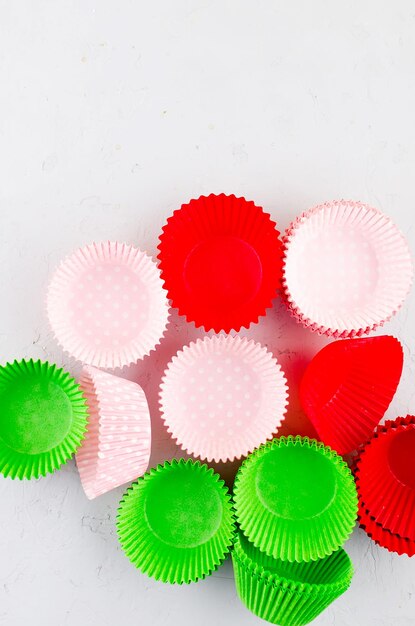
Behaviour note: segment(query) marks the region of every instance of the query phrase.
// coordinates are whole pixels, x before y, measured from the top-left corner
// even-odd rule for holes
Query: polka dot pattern
[[[261,390],[258,376],[248,365],[241,363],[237,357],[229,355],[224,358],[219,350],[205,359],[203,355],[194,360],[194,374],[187,378],[184,372],[181,381],[181,386],[178,390],[178,397],[181,403],[183,413],[187,412],[194,418],[199,414],[198,424],[200,428],[207,429],[213,437],[221,437],[225,431],[230,436],[235,436],[237,428],[243,428],[251,421],[253,413],[258,412],[261,404]]]
[[[159,341],[166,327],[168,316],[168,304],[157,267],[145,253],[124,244],[107,242],[102,244],[93,244],[79,251],[64,261],[51,281],[48,296],[48,314],[56,336],[66,351],[86,363],[107,368],[121,367],[137,360],[150,352]]]
[[[78,282],[74,283],[68,298],[68,314],[72,319],[78,336],[87,342],[92,341],[104,350],[110,350],[115,347],[127,347],[134,338],[144,332],[148,324],[151,304],[151,294],[146,284],[130,268],[105,262],[92,268],[79,278]]]
[[[127,482],[134,480],[145,472],[149,461],[151,445],[151,428],[149,411],[144,392],[137,384],[114,376],[91,367],[85,367],[82,373],[80,384],[88,403],[90,418],[87,435],[83,444],[76,456],[78,468],[85,493],[91,499]]]
[[[284,415],[287,402],[287,390],[285,378],[275,358],[257,343],[236,337],[219,336],[200,340],[187,347],[175,357],[168,367],[161,388],[161,406],[164,419],[169,430],[185,450],[204,459],[213,460],[231,460],[246,454],[277,430]]]

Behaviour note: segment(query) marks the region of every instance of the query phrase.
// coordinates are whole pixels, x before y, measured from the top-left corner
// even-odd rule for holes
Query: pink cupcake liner
[[[86,397],[90,414],[88,429],[84,442],[76,456],[77,464],[84,490],[88,498],[92,499],[114,488],[136,479],[146,471],[149,462],[151,447],[151,427],[149,410],[144,392],[138,384],[122,379],[89,366],[82,370],[80,385]]]
[[[169,312],[169,306],[158,268],[152,259],[143,252],[131,246],[116,242],[94,243],[76,251],[61,263],[50,282],[47,298],[47,311],[51,326],[58,341],[66,352],[82,362],[99,367],[114,369],[133,363],[150,353],[159,342],[166,329]]]
[[[318,333],[340,338],[361,336],[381,326],[395,314],[405,300],[412,282],[413,274],[411,255],[405,238],[392,221],[378,210],[359,202],[341,200],[323,204],[305,212],[294,221],[287,230],[283,238],[284,256],[283,285],[286,302],[291,313],[300,323]]]
[[[171,435],[185,451],[208,461],[224,461],[238,459],[247,454],[276,433],[285,414],[288,401],[287,381],[279,364],[272,354],[259,344],[244,338],[221,335],[200,339],[183,348],[170,362],[161,383],[160,400],[162,417]]]

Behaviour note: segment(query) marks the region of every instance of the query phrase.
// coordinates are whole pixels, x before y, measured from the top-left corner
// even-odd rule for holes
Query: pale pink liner
[[[166,331],[169,315],[169,306],[166,293],[160,276],[160,272],[152,258],[142,251],[124,243],[107,241],[99,243],[93,243],[77,250],[63,260],[55,272],[50,282],[47,295],[47,311],[51,327],[57,341],[69,355],[87,364],[108,369],[120,368],[138,361],[156,348]],[[87,268],[92,269],[103,261],[112,261],[121,263],[136,273],[146,285],[153,298],[151,320],[146,329],[127,345],[118,348],[104,349],[88,344],[78,336],[62,309],[63,296],[68,293],[69,285],[85,272]]]
[[[413,278],[413,267],[410,253],[406,239],[390,218],[377,209],[364,203],[344,200],[327,202],[305,211],[293,221],[286,230],[282,239],[283,251],[283,274],[282,283],[284,299],[290,313],[295,319],[313,332],[337,338],[350,338],[365,335],[384,325],[401,307],[409,292]],[[293,298],[287,283],[285,271],[287,254],[292,240],[296,235],[296,231],[312,216],[326,209],[331,209],[330,221],[328,223],[323,216],[322,221],[330,224],[340,217],[346,223],[353,223],[348,221],[349,215],[356,208],[361,210],[352,218],[356,221],[360,218],[364,218],[370,212],[377,220],[376,227],[388,235],[388,229],[394,229],[396,237],[400,237],[402,246],[402,254],[401,259],[403,263],[401,269],[405,269],[408,277],[400,302],[394,302],[393,307],[384,308],[380,320],[378,311],[373,311],[373,316],[378,319],[357,320],[354,313],[355,327],[350,329],[337,328],[339,320],[335,320],[335,324],[328,326],[321,325],[303,314]],[[350,210],[344,212],[345,207]]]
[[[160,390],[160,402],[162,418],[169,432],[183,450],[194,456],[211,461],[231,461],[245,456],[262,443],[272,438],[280,426],[286,412],[288,401],[288,390],[286,378],[277,360],[261,345],[245,338],[221,335],[197,340],[179,351],[169,364],[162,379]],[[220,356],[224,371],[223,378],[223,391],[213,392],[212,406],[226,403],[226,397],[231,395],[231,400],[217,418],[210,416],[212,427],[217,429],[218,422],[223,424],[224,434],[215,439],[200,427],[207,422],[208,409],[203,408],[206,394],[201,390],[197,395],[197,385],[204,380],[208,381],[215,368],[212,364],[212,355]],[[246,391],[253,391],[251,383],[245,383],[241,375],[241,393],[233,391],[234,396],[228,392],[234,388],[226,384],[226,374],[234,373],[233,385],[238,378],[238,374],[226,370],[226,357],[237,357],[242,367],[251,372],[254,377],[259,380],[257,393],[253,392],[254,398],[245,403],[238,402],[238,398],[243,398]],[[178,393],[183,377],[190,385],[195,384],[195,397],[193,407],[183,408],[178,397]],[[238,419],[247,420],[243,415],[247,409],[252,408],[252,416],[246,425],[238,424]],[[260,406],[255,409],[250,404],[259,399]],[[201,367],[205,372],[200,375],[195,371]],[[226,410],[231,408],[231,417],[227,417]],[[194,361],[200,357],[197,367]],[[188,396],[192,395],[190,386]],[[198,405],[201,413],[197,414]]]
[[[131,481],[144,474],[148,466],[151,449],[151,427],[149,410],[144,392],[139,385],[88,366],[83,369],[80,380],[80,385],[87,400],[89,411],[89,419],[88,430],[84,441],[76,456],[76,460],[83,488],[88,498],[92,499],[117,487]]]

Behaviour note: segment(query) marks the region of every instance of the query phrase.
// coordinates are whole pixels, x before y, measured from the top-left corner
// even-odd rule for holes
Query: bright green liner
[[[164,582],[180,584],[194,582],[207,576],[221,564],[230,550],[235,534],[235,523],[230,495],[219,475],[198,461],[180,459],[171,461],[152,469],[129,488],[121,500],[117,518],[117,530],[120,543],[125,553],[134,565],[149,576]]]
[[[79,446],[85,434],[88,414],[86,402],[79,386],[68,373],[46,362],[27,360],[13,362],[0,367],[0,472],[7,477],[23,479],[37,478],[53,472],[69,459]]]
[[[253,544],[268,555],[292,562],[310,561],[325,557],[335,551],[347,540],[353,529],[357,516],[357,492],[351,471],[340,456],[320,442],[306,438],[289,436],[273,440],[254,451],[242,464],[235,479],[234,494],[236,518],[243,532]]]
[[[241,600],[250,611],[271,623],[283,626],[300,626],[307,624],[315,618],[349,587],[353,574],[353,566],[346,552],[342,549],[323,559],[306,563],[291,563],[270,557],[259,551],[241,533],[236,540],[232,555],[237,592]]]

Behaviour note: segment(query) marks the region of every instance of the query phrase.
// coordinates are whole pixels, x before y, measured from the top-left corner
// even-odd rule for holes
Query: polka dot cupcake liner
[[[378,210],[359,202],[341,200],[323,204],[305,212],[293,222],[287,230],[283,239],[284,256],[283,269],[283,284],[286,301],[290,311],[297,320],[313,331],[340,338],[360,336],[380,327],[395,314],[405,300],[412,282],[413,270],[410,252],[405,238],[392,221]]]
[[[221,335],[200,339],[179,351],[169,364],[162,380],[160,398],[162,417],[169,431],[183,449],[196,456],[209,461],[224,461],[238,459],[246,455],[264,441],[271,438],[278,429],[284,417],[288,402],[288,390],[286,378],[279,364],[272,354],[259,344],[244,338]]]
[[[58,341],[67,353],[86,364],[111,369],[131,364],[149,354],[159,342],[166,329],[169,311],[167,299],[157,267],[153,260],[143,252],[131,246],[116,242],[94,243],[76,251],[62,262],[50,282],[47,298],[47,310],[51,326]]]
[[[92,499],[114,488],[136,479],[146,471],[149,461],[151,449],[151,427],[149,410],[144,392],[138,384],[112,375],[89,366],[83,369],[80,381],[80,385],[87,399],[90,416],[87,435],[83,444],[76,456],[77,464],[83,488],[88,498]]]

